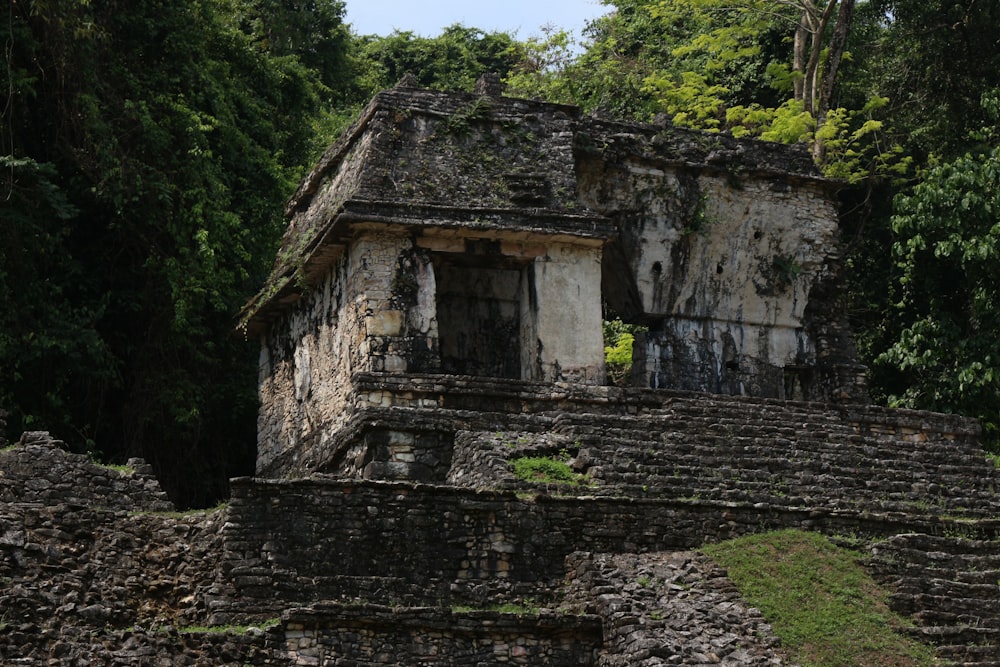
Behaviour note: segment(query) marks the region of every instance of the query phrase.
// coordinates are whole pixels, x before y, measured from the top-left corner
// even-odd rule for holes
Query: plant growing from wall
[[[621,386],[627,384],[631,371],[633,360],[633,350],[635,334],[647,330],[644,326],[626,323],[619,319],[603,321],[603,328],[605,360],[608,379],[611,384]]]
[[[569,452],[562,452],[557,456],[543,456],[519,457],[511,460],[510,465],[515,475],[519,479],[530,482],[581,485],[586,484],[586,475],[574,472],[568,463],[569,459]]]
[[[468,105],[458,110],[453,114],[444,122],[443,129],[444,133],[460,136],[464,136],[470,132],[470,126],[475,122],[488,119],[492,109],[492,104],[488,97],[479,97]]]
[[[782,286],[790,286],[798,277],[802,273],[802,268],[793,257],[779,255],[774,258],[772,262],[772,268],[775,281]]]

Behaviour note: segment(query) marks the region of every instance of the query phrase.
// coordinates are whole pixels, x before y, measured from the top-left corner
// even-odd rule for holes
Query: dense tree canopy
[[[253,461],[253,349],[232,335],[232,313],[262,279],[280,233],[282,200],[296,180],[310,142],[308,119],[318,103],[322,82],[297,57],[261,48],[254,33],[239,30],[226,5],[212,0],[77,1],[55,3],[13,2],[0,30],[10,47],[3,89],[10,90],[4,116],[5,186],[3,236],[0,403],[11,413],[11,429],[45,426],[109,459],[141,454],[153,463],[175,496],[194,503],[225,492],[216,484]]]
[[[251,471],[254,455],[255,349],[232,333],[236,311],[267,275],[282,228],[281,208],[303,172],[374,93],[411,72],[426,87],[470,90],[482,72],[500,72],[514,94],[580,104],[586,110],[645,120],[664,113],[676,123],[778,141],[810,141],[826,173],[850,180],[843,197],[853,319],[878,399],[975,415],[994,425],[1000,408],[995,316],[997,193],[996,96],[982,94],[1000,88],[1000,6],[975,0],[607,0],[608,14],[592,23],[580,44],[558,28],[526,39],[456,25],[431,38],[400,32],[381,37],[351,34],[340,0],[11,0],[0,24],[4,53],[0,175],[0,408],[9,411],[9,438],[23,429],[44,428],[108,461],[141,454],[153,463],[170,494],[183,505],[208,503],[226,494],[226,477]]]
[[[899,301],[895,304],[902,326],[894,343],[876,361],[883,373],[893,380],[891,402],[904,406],[970,414],[979,418],[993,438],[1000,429],[1000,346],[996,340],[1000,325],[1000,114],[1000,90],[984,94],[982,107],[993,114],[994,125],[980,131],[975,139],[993,144],[990,148],[937,165],[911,191],[898,195],[892,223],[896,238],[894,253],[900,273]]]

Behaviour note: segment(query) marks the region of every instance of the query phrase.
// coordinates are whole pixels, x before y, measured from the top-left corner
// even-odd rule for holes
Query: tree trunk
[[[794,36],[793,67],[793,71],[802,75],[793,81],[794,100],[804,101],[806,88],[805,84],[806,48],[808,37],[808,27],[806,10],[804,10]]]
[[[832,106],[835,91],[837,71],[842,60],[851,25],[854,7],[857,0],[841,0],[837,19],[827,51],[827,57],[823,67],[822,78],[817,97],[815,114],[817,129],[824,123],[828,112]],[[818,162],[822,161],[825,153],[821,142],[815,141],[813,148],[813,157]]]
[[[803,20],[807,23],[810,41],[809,57],[805,67],[805,85],[804,96],[805,110],[816,116],[816,106],[819,90],[819,74],[824,35],[834,9],[837,4],[837,0],[830,0],[821,14],[812,2],[804,3]]]
[[[853,12],[857,0],[841,0],[837,19],[828,48],[828,54],[823,67],[822,79],[817,100],[817,120],[820,121],[824,117],[831,107],[835,90],[836,77],[844,52],[851,25]]]

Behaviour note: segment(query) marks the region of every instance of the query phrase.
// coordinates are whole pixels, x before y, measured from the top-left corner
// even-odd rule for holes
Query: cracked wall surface
[[[258,474],[272,475],[323,469],[355,407],[354,378],[360,373],[460,375],[549,383],[606,384],[602,320],[617,317],[640,327],[633,350],[633,386],[758,397],[865,402],[864,380],[840,300],[840,254],[833,182],[820,178],[806,152],[796,148],[674,128],[585,117],[574,107],[494,96],[438,92],[402,87],[380,93],[308,176],[288,206],[289,225],[270,279],[244,312],[243,329],[261,340]]]

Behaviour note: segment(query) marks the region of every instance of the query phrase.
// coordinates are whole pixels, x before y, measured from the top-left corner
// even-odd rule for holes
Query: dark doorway
[[[440,255],[434,259],[437,297],[436,305],[442,367],[445,373],[520,379],[521,375],[521,303],[524,275],[523,267],[504,263],[496,258]]]

